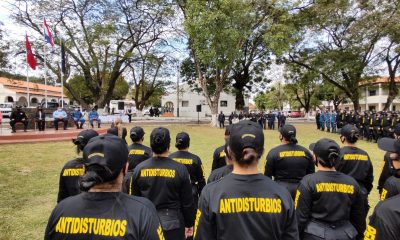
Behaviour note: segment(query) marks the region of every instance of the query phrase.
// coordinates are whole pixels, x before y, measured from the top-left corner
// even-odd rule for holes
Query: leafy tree
[[[253,6],[246,1],[228,0],[189,0],[178,2],[183,12],[185,20],[183,24],[188,35],[189,48],[192,55],[197,77],[196,78],[209,106],[212,114],[212,125],[217,127],[217,119],[219,98],[222,91],[229,82],[229,78],[233,64],[239,54],[239,49],[241,49],[249,32],[253,24],[251,16],[251,7]]]
[[[83,77],[83,80],[98,106],[102,107],[112,98],[117,81],[125,70],[134,52],[137,47],[161,38],[169,29],[172,5],[166,4],[161,0],[118,0],[112,1],[102,0],[17,0],[12,5],[14,10],[13,15],[14,19],[20,24],[34,30],[39,34],[43,33],[43,28],[38,22],[46,12],[47,21],[52,29],[55,44],[60,46],[62,34],[65,42],[65,50],[69,57],[69,70],[62,80],[64,84],[74,99],[81,103],[85,102],[67,80],[70,74],[76,72]],[[61,80],[61,74],[58,65],[50,61],[46,64],[54,75]],[[58,53],[60,48],[55,48]]]
[[[283,110],[284,103],[288,101],[287,95],[285,94],[284,87],[281,83],[276,83],[263,93],[261,93],[257,94],[254,100],[256,105],[258,109],[265,110],[270,110],[274,109]]]
[[[74,75],[68,82],[69,85],[74,89],[75,89],[76,93],[79,94],[79,98],[83,100],[85,102],[81,103],[84,107],[86,107],[94,103],[96,103],[96,97],[91,91],[85,83],[84,78],[84,76],[78,75]],[[111,99],[119,100],[125,98],[129,91],[129,86],[122,76],[117,79]],[[68,89],[67,88],[65,92],[69,99],[71,99],[76,100],[72,94],[70,93]]]
[[[3,39],[4,35],[3,32],[4,32],[3,28],[3,24],[4,23],[0,22],[0,69],[2,69],[6,68],[8,64],[7,57],[8,53],[7,48],[8,50],[8,45]]]
[[[300,38],[295,45],[293,44],[286,60],[321,75],[322,79],[344,92],[348,98],[352,101],[355,109],[359,109],[359,97],[360,99],[359,86],[360,82],[364,81],[368,67],[372,65],[376,62],[378,54],[376,51],[375,45],[382,36],[382,29],[378,29],[374,27],[375,21],[373,21],[377,16],[375,9],[366,8],[362,1],[350,0],[341,0],[339,1],[315,1],[307,7],[299,11],[296,15],[296,23],[300,30],[296,37]]]

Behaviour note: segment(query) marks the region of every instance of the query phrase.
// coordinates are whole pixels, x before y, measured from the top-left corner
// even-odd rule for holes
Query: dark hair
[[[135,133],[131,133],[130,136],[130,137],[132,141],[133,142],[137,142],[143,139],[143,137],[141,137]]]
[[[241,166],[246,166],[252,164],[252,163],[260,158],[262,154],[262,151],[261,153],[257,153],[255,149],[251,148],[246,148],[242,150],[241,156],[237,156],[235,153],[235,151],[230,151],[230,156],[233,156],[234,160]]]
[[[359,135],[357,134],[352,134],[349,136],[345,136],[347,142],[350,142],[348,143],[353,144],[357,142],[359,137]]]
[[[282,136],[285,140],[292,144],[297,144],[298,142],[298,141],[295,136],[296,135],[290,135],[289,139],[285,138],[287,137]]]
[[[334,151],[331,151],[329,154],[327,159],[324,159],[317,157],[318,161],[318,163],[325,167],[331,168],[335,166],[337,161],[338,161],[339,157],[340,157],[338,152]]]
[[[231,155],[230,155],[228,147],[229,147],[229,140],[227,140],[224,146],[224,150],[226,158],[231,159]]]
[[[91,189],[94,186],[101,183],[109,182],[113,182],[119,175],[121,171],[121,170],[113,172],[109,169],[106,167],[102,166],[98,164],[92,164],[94,165],[85,166],[85,174],[80,178],[79,182],[81,191],[87,191]]]
[[[151,137],[151,147],[152,151],[156,154],[161,154],[165,152],[169,149],[171,139],[169,134],[169,130],[165,128],[156,128],[158,129],[154,129],[150,137]]]
[[[190,143],[188,142],[190,141],[185,141],[182,139],[177,139],[175,146],[178,150],[180,150],[188,148]]]
[[[76,139],[72,139],[73,144],[76,145],[76,150],[78,155],[81,151],[83,151],[83,150],[86,145],[86,143],[82,141]]]

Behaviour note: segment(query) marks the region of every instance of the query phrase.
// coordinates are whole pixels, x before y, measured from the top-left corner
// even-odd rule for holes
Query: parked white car
[[[13,106],[13,104],[11,103],[0,103],[0,111],[2,114],[4,119],[5,118],[9,118],[11,114]]]

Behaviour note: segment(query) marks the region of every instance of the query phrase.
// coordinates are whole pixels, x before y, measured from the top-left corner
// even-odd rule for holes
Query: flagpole
[[[27,97],[28,107],[30,107],[30,96],[29,81],[29,68],[28,64],[29,66],[28,61],[28,50],[26,50],[26,69],[27,85]]]
[[[62,61],[62,52],[61,50],[60,60],[61,58],[60,64],[61,62],[61,98],[62,102],[61,105],[63,109],[64,107],[64,94],[63,83],[64,75]],[[61,45],[61,49],[62,47],[62,37],[60,37]]]
[[[47,93],[47,73],[46,58],[47,53],[46,50],[46,44],[45,42],[43,49],[44,47],[44,72],[45,88],[45,105],[46,109],[48,107],[47,102],[48,102],[47,99],[48,98]]]

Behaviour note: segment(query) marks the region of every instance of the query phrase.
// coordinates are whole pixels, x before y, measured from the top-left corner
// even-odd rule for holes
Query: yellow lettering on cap
[[[95,156],[104,157],[104,154],[102,153],[93,153],[89,155],[88,158],[94,157]]]
[[[243,134],[241,138],[243,139],[243,138],[247,137],[256,138],[255,135],[251,134]]]

